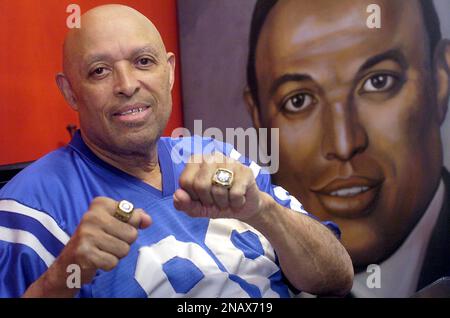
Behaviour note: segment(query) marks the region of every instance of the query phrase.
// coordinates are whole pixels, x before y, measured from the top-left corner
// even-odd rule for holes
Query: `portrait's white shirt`
[[[381,281],[380,288],[375,288],[369,289],[366,283],[368,277],[374,273],[363,271],[355,275],[352,293],[355,297],[362,298],[384,297],[385,298],[399,297],[400,298],[409,297],[416,292],[416,288],[426,253],[428,244],[443,204],[445,189],[445,185],[441,179],[439,187],[425,213],[408,237],[397,251],[380,265]],[[371,278],[369,281],[374,282]]]

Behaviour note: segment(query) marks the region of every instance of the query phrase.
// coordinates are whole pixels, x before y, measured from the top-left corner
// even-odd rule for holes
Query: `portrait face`
[[[342,229],[342,242],[349,252],[356,267],[383,261],[398,247],[418,221],[432,199],[439,183],[442,164],[440,129],[445,113],[439,103],[428,38],[418,2],[385,0],[379,1],[344,0],[336,1],[288,1],[279,1],[270,12],[260,34],[256,52],[256,71],[259,105],[248,97],[255,127],[279,127],[280,145],[280,167],[274,178],[275,183],[280,184],[300,200],[307,210],[322,219],[335,221]],[[370,3],[378,3],[382,9],[382,28],[371,29],[365,24],[369,15],[366,10]]]
[[[64,69],[67,82],[58,83],[65,91],[66,98],[79,113],[82,136],[88,143],[107,151],[118,154],[137,154],[148,151],[149,147],[161,134],[167,123],[172,107],[171,92],[174,80],[174,57],[172,53],[166,53],[163,43],[157,31],[145,18],[121,12],[108,12],[104,9],[101,14],[92,13],[82,19],[82,28],[66,40]]]

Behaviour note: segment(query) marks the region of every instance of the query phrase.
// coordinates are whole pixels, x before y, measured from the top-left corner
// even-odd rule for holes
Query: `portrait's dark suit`
[[[417,290],[421,289],[432,283],[442,277],[446,276],[450,276],[450,173],[444,168],[442,175],[445,186],[445,193],[442,207],[436,225],[429,242],[426,255],[419,279]]]

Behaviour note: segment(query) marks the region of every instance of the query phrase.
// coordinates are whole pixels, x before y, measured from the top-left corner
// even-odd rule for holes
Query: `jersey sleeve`
[[[0,297],[21,297],[28,287],[42,275],[53,262],[63,248],[69,237],[59,226],[53,218],[44,212],[34,209],[11,199],[4,199],[0,201]]]
[[[40,277],[47,269],[45,262],[41,259],[33,249],[25,244],[10,242],[2,239],[0,241],[0,298],[14,298],[21,297],[30,285]],[[0,236],[8,230],[0,226]],[[16,232],[19,236],[21,234]]]

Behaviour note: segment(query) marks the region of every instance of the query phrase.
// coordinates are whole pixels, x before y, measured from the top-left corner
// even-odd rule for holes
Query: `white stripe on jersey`
[[[0,211],[5,211],[25,215],[30,217],[36,220],[40,223],[54,236],[63,244],[66,245],[70,238],[59,226],[56,222],[52,217],[45,213],[28,207],[15,201],[11,200],[0,200]]]
[[[249,296],[237,283],[229,279],[229,273],[221,271],[212,257],[199,245],[193,242],[183,242],[179,241],[172,235],[171,235],[150,246],[140,247],[139,254],[134,277],[150,298],[173,297],[185,297],[190,298],[194,297],[209,298],[226,297],[228,298],[235,297],[241,298]],[[172,285],[172,282],[167,279],[167,275],[164,271],[162,265],[176,257],[185,259],[193,263],[202,274],[203,278],[186,293],[177,293]]]
[[[287,191],[281,187],[280,186],[276,186],[274,189],[274,193],[280,200],[287,201],[285,200],[290,200],[290,196],[289,196]]]
[[[281,200],[285,201],[289,200],[290,207],[292,210],[306,214],[308,214],[304,209],[301,203],[294,197],[288,194],[286,190],[279,186],[278,186],[274,188],[274,192],[277,197]],[[251,162],[249,166],[249,167],[252,171],[253,174],[255,178],[256,179],[260,172],[262,168],[256,162],[252,161]],[[237,151],[233,148],[230,153],[229,157],[235,160],[238,160],[242,155]]]
[[[255,178],[256,179],[259,174],[262,168],[255,162],[253,161],[252,160],[249,166],[249,167],[252,171],[253,174]],[[240,156],[241,158],[242,156],[238,151],[233,148],[230,153],[229,156],[230,158],[235,160],[239,160]]]
[[[290,207],[292,210],[306,214],[308,214],[308,212],[304,210],[303,206],[302,205],[295,197],[291,196],[290,197],[291,201],[290,203]]]
[[[289,200],[290,202],[290,207],[292,210],[306,214],[308,214],[303,208],[300,202],[294,197],[288,194],[286,190],[279,186],[277,186],[272,190],[274,190],[274,194],[281,200],[285,201]]]
[[[237,160],[241,157],[241,154],[233,148],[230,153],[229,157],[232,159]]]
[[[29,247],[35,251],[45,263],[49,267],[53,263],[55,259],[53,255],[46,249],[34,235],[26,231],[21,230],[11,229],[4,227],[0,226],[0,240],[12,243],[17,243],[25,245]]]
[[[253,161],[252,161],[249,167],[252,171],[255,178],[256,179],[258,175],[261,170],[261,167]]]

